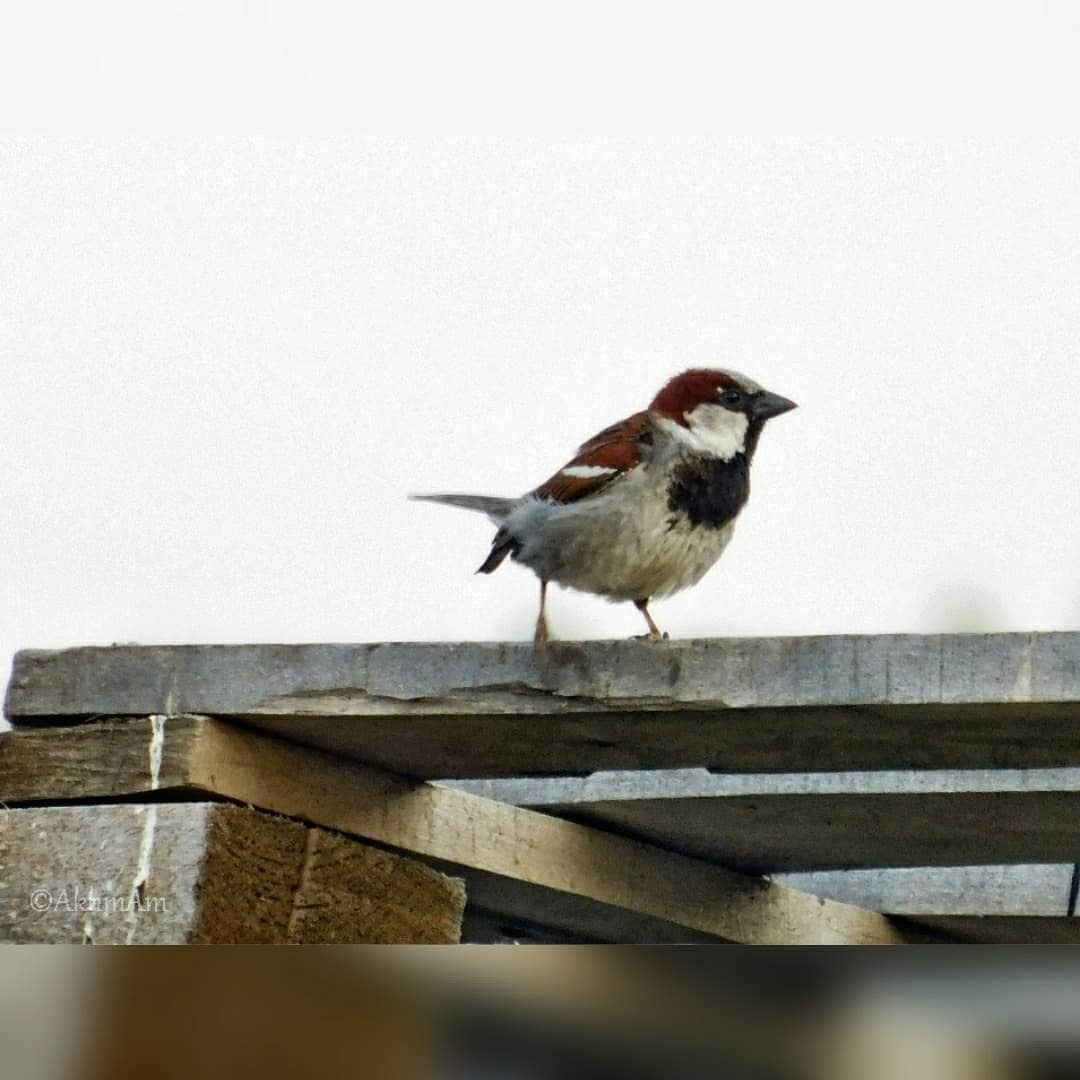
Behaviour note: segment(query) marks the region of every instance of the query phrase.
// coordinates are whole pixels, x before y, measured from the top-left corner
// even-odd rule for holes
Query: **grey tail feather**
[[[495,524],[501,524],[514,506],[518,503],[519,499],[461,494],[426,494],[409,496],[412,500],[433,502],[483,513]]]

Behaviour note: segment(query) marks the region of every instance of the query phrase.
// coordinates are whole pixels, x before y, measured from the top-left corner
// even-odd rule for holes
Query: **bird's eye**
[[[737,389],[728,389],[721,395],[720,400],[725,406],[732,407],[739,406],[743,401],[743,392]]]

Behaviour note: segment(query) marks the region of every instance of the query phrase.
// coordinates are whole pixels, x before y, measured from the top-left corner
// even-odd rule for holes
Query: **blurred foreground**
[[[31,947],[5,950],[0,977],[0,1034],[5,1076],[17,1080],[59,1080],[137,1075],[171,1078],[354,1076],[386,1078],[646,1078],[749,1077],[782,1080],[907,1080],[1007,1080],[1075,1075],[1080,1058],[1080,982],[1055,952],[834,951],[641,948],[330,948],[314,950],[134,950],[95,952]]]

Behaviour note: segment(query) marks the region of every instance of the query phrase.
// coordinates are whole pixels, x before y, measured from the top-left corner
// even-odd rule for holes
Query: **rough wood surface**
[[[0,732],[0,800],[8,803],[55,802],[108,797],[115,795],[116,777],[124,777],[127,785],[141,791],[182,788],[197,727],[181,724],[172,725],[169,739],[154,743],[154,721],[142,720],[138,725],[125,722],[82,724],[70,727],[51,727],[28,733],[40,736],[22,740],[15,731]],[[90,745],[93,753],[85,753]]]
[[[777,875],[775,881],[803,891],[891,914],[907,915],[976,916],[1067,916],[1069,911],[1074,864],[1024,864],[1003,866],[965,866],[810,872]]]
[[[413,859],[373,847],[322,829],[307,829],[307,846],[300,890],[293,905],[287,940],[300,943],[399,944],[451,944],[459,942],[466,897],[464,883],[459,877],[444,875]]]
[[[198,919],[197,894],[209,820],[215,808],[196,804],[189,806],[150,806],[54,807],[0,811],[0,941],[52,943],[180,943],[188,941]],[[140,895],[137,886],[143,845],[148,839],[158,855]]]
[[[15,808],[0,815],[0,942],[199,943],[349,942],[354,943],[457,942],[465,900],[462,884],[412,860],[287,820],[226,803],[193,803]]]
[[[523,644],[435,643],[353,645],[131,646],[18,653],[5,704],[14,724],[92,716],[195,712],[233,718],[285,737],[417,777],[498,776],[705,765],[726,772],[903,768],[1010,767],[1080,765],[1080,633],[724,639],[649,644],[635,641],[559,643],[538,651]]]
[[[606,827],[748,871],[774,874],[837,868],[972,866],[1000,863],[1059,862],[1075,859],[1080,847],[1080,768],[1053,769],[717,775],[698,769],[597,773],[588,777],[498,778],[441,781],[456,789]]]
[[[707,798],[646,799],[543,805],[534,807],[587,824],[605,827],[674,850],[754,873],[769,873],[837,869],[947,866],[1067,861],[1080,853],[1080,792],[1038,791],[1012,792],[941,792],[937,793],[756,795]]]
[[[701,940],[705,938],[762,943],[898,943],[904,939],[882,915],[823,900],[622,837],[439,786],[417,782],[205,718],[185,717],[155,725],[150,721],[126,721],[132,730],[141,730],[148,750],[158,738],[162,757],[176,734],[185,760],[175,778],[180,789],[204,791],[377,842],[467,872],[470,888],[487,908],[540,923],[545,912],[560,911],[579,936],[607,940]],[[141,767],[112,773],[110,797],[142,795],[147,789],[146,772]],[[85,725],[70,736],[82,742],[72,760],[88,760],[108,752],[109,740],[97,740],[97,725]],[[0,736],[0,742],[50,739],[53,731],[16,730]],[[31,801],[49,798],[47,777],[41,790],[22,794]],[[100,783],[94,794],[107,795]]]
[[[909,917],[901,923],[909,930],[922,922],[932,935],[956,936],[957,940],[1037,941],[1041,931],[1049,941],[1075,940],[1080,920],[1057,926],[1068,915],[1073,868],[1071,864],[897,869],[779,874],[773,880],[800,891],[887,914]],[[533,920],[508,916],[498,901],[490,911],[478,896],[470,898],[462,927],[462,940],[475,943],[594,942],[587,926],[583,928],[557,910],[536,905]]]

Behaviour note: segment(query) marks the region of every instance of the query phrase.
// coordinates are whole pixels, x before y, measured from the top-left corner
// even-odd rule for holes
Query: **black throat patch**
[[[668,504],[671,511],[684,513],[691,523],[712,528],[720,528],[729,523],[740,511],[749,497],[749,458],[740,452],[729,461],[712,458],[701,459],[683,464],[675,470],[668,492]]]

